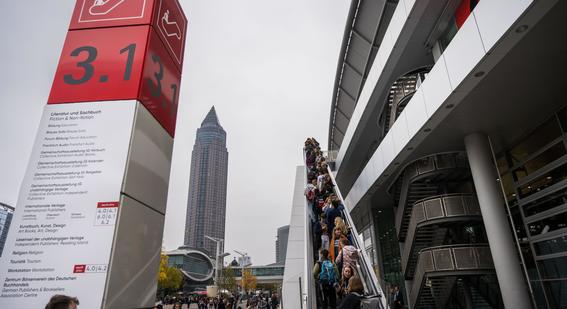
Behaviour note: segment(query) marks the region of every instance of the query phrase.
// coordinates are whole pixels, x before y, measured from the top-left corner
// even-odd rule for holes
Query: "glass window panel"
[[[439,39],[439,42],[443,51],[446,49],[458,31],[457,25],[454,16],[448,23],[447,27]]]
[[[558,237],[540,242],[534,243],[535,250],[537,255],[544,255],[563,252],[567,252],[567,235],[563,235]]]
[[[521,198],[524,198],[540,191],[561,181],[567,178],[567,164],[564,164],[559,167],[541,176],[526,184],[519,188]]]
[[[527,238],[527,234],[525,230],[524,224],[518,207],[514,207],[516,208],[511,209],[512,217],[516,231],[517,236],[520,241],[528,239]]]
[[[547,279],[567,279],[567,256],[562,257],[543,260],[538,262],[539,268],[542,274],[542,278]]]
[[[545,290],[552,308],[567,308],[567,280],[561,280],[559,281],[554,281],[544,282]]]
[[[562,129],[563,127],[563,132],[567,132],[567,107],[565,107],[560,111],[559,111],[557,115],[559,119]]]
[[[544,146],[548,144],[561,135],[561,130],[557,121],[555,117],[552,117],[545,123],[536,129],[527,137],[520,143],[509,151],[509,154],[512,159],[514,164],[524,161],[526,157],[540,149]]]
[[[529,231],[531,236],[542,235],[555,230],[561,229],[567,227],[567,212],[562,212],[564,213],[557,214],[528,224]]]
[[[547,306],[541,281],[531,281],[531,286],[533,291],[534,297],[534,299],[536,303],[536,308],[548,308]]]
[[[500,156],[496,161],[499,174],[501,174],[501,175],[507,172],[509,168],[507,161],[505,156]]]
[[[528,217],[548,210],[561,205],[567,203],[567,189],[559,191],[536,200],[523,206],[525,216]]]
[[[501,179],[503,188],[506,196],[506,201],[510,202],[516,199],[516,196],[513,179],[511,173],[507,173],[503,175],[502,175],[500,179]]]
[[[546,165],[554,161],[567,153],[567,152],[563,143],[559,142],[542,153],[534,158],[528,161],[522,166],[513,171],[517,181],[535,172]]]

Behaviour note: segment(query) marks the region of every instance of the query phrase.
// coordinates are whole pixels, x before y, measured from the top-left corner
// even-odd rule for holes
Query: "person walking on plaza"
[[[312,272],[315,279],[321,287],[322,293],[322,308],[326,309],[329,307],[332,309],[336,309],[336,296],[335,287],[338,286],[338,271],[335,264],[329,259],[329,254],[328,250],[321,250],[322,257],[322,261],[315,264]]]

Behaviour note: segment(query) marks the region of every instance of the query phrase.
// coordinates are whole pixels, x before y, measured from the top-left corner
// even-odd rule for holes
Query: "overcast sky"
[[[235,256],[233,249],[248,252],[256,266],[275,262],[275,243],[277,228],[289,224],[295,168],[302,160],[301,147],[306,136],[315,136],[326,147],[329,114],[337,61],[350,0],[289,0],[281,1],[259,0],[180,0],[189,21],[181,89],[163,245],[167,250],[177,248],[183,241],[188,191],[191,152],[195,139],[196,130],[212,105],[216,108],[221,124],[227,132],[227,146],[229,153],[226,236],[226,250]],[[1,72],[0,77],[0,201],[15,206],[18,192],[32,147],[42,111],[47,99],[75,1],[69,0],[31,1],[0,1]]]

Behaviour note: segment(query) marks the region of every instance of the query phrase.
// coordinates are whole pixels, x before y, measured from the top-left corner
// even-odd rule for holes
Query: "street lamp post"
[[[221,270],[224,263],[222,262],[224,258],[225,257],[231,254],[227,253],[221,253],[221,251],[225,251],[224,250],[223,246],[224,240],[206,235],[204,235],[204,237],[216,243],[215,267],[214,284],[214,285],[218,287],[219,277],[219,262],[221,262],[220,264]]]

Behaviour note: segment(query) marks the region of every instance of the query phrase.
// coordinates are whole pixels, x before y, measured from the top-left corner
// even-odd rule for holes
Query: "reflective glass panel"
[[[542,148],[544,146],[548,144],[561,135],[561,130],[557,121],[555,117],[552,117],[545,123],[539,127],[535,130],[519,144],[517,145],[508,152],[514,164],[519,163],[523,161],[531,154]]]
[[[543,175],[524,185],[519,188],[520,196],[522,198],[529,196],[555,184],[567,178],[567,164],[563,164],[563,165]]]
[[[563,235],[558,237],[540,242],[534,243],[535,250],[537,255],[544,255],[563,252],[567,251],[567,235]]]
[[[517,181],[533,173],[548,164],[554,161],[567,153],[564,146],[563,142],[559,142],[548,149],[539,155],[532,159],[528,161],[522,166],[513,171]]]
[[[543,235],[549,232],[567,227],[567,212],[562,213],[558,214],[533,222],[528,224],[529,231],[531,236]]]
[[[553,208],[567,203],[567,189],[564,189],[549,195],[543,197],[527,204],[523,206],[525,216],[529,217],[548,210]]]
[[[542,277],[546,279],[567,279],[567,255],[562,257],[556,258],[543,260],[538,262],[539,268],[542,273]]]

